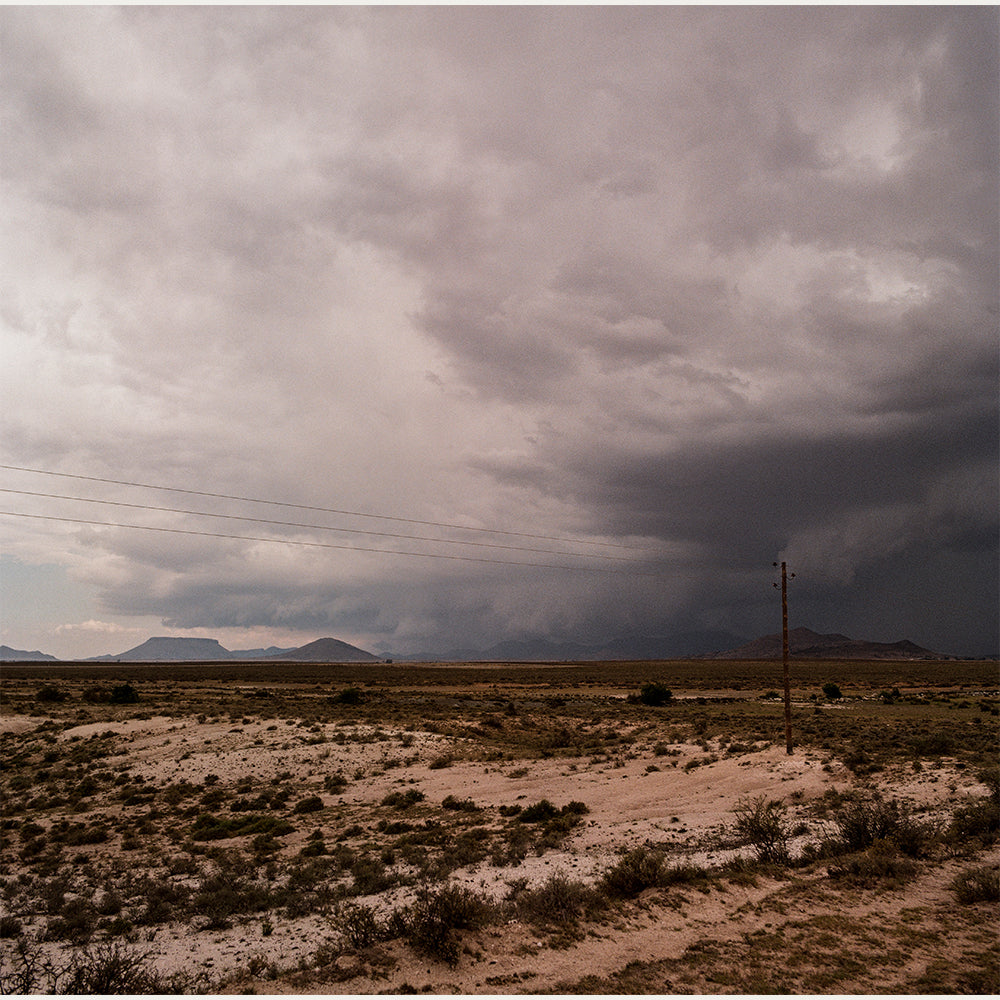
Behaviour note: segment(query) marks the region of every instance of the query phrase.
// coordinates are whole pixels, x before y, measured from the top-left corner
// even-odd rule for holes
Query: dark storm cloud
[[[703,626],[772,631],[768,568],[780,554],[797,563],[806,624],[844,632],[893,627],[890,589],[906,594],[899,620],[914,640],[980,648],[996,640],[996,618],[984,604],[996,577],[998,30],[992,8],[5,8],[2,84],[7,247],[2,311],[7,367],[4,451],[7,462],[475,526],[632,544],[633,569],[660,573],[653,579],[401,558],[99,529],[13,530],[5,538],[27,562],[59,561],[98,590],[106,615],[162,619],[173,627],[320,631],[400,649],[463,645],[531,633],[566,637]],[[941,600],[935,581],[946,579],[966,596]],[[276,537],[327,537],[273,528]]]

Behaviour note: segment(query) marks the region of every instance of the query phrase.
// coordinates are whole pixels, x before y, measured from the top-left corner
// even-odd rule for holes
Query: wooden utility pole
[[[782,630],[782,651],[783,671],[786,753],[791,755],[793,750],[791,727],[791,708],[789,664],[788,620],[787,599],[787,573],[786,562],[782,561],[780,565],[781,571]]]

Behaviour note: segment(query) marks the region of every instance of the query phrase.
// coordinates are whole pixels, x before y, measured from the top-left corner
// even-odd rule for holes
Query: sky
[[[66,658],[121,652],[153,635],[212,636],[229,648],[299,645],[324,635],[400,656],[530,637],[587,642],[718,628],[751,638],[781,629],[774,562],[788,562],[790,625],[972,656],[998,652],[998,10],[988,7],[6,7],[0,8],[3,236],[0,242],[0,641]]]

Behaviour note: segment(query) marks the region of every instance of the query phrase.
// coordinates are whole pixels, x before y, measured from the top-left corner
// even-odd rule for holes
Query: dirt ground
[[[957,904],[952,883],[971,866],[997,867],[1000,853],[995,845],[972,851],[943,849],[914,863],[905,879],[833,879],[828,859],[780,868],[764,867],[647,891],[594,917],[557,930],[514,919],[461,934],[461,952],[455,965],[421,955],[400,939],[342,951],[335,960],[317,964],[315,955],[338,938],[328,914],[237,916],[225,927],[210,929],[191,921],[169,921],[143,929],[137,943],[158,973],[197,975],[210,992],[276,994],[764,993],[989,993],[998,988],[997,903]],[[927,823],[944,826],[956,807],[990,791],[963,762],[939,756],[930,767],[899,763],[860,776],[832,749],[808,744],[788,755],[780,742],[750,741],[727,754],[726,739],[637,740],[628,752],[485,759],[473,736],[343,720],[322,722],[253,717],[212,719],[156,714],[65,725],[54,733],[52,756],[100,737],[119,746],[133,782],[151,789],[212,781],[222,788],[249,777],[261,787],[280,779],[293,788],[317,788],[329,773],[358,776],[335,793],[319,792],[324,806],[281,840],[287,855],[303,849],[315,829],[368,821],[390,793],[418,788],[429,807],[453,797],[487,810],[547,800],[586,803],[587,813],[559,843],[510,865],[483,860],[451,872],[448,880],[502,900],[516,883],[538,886],[557,873],[594,886],[625,850],[641,846],[662,850],[671,861],[716,869],[735,858],[754,859],[751,847],[733,842],[734,806],[762,797],[785,805],[793,859],[832,830],[818,803],[859,790],[891,797]],[[383,916],[414,898],[413,883],[351,900]],[[8,712],[0,721],[0,731],[10,740],[27,739],[48,717]],[[114,852],[113,843],[80,847],[76,863]],[[24,916],[25,931],[42,933],[44,916]],[[133,865],[137,856],[119,850],[111,867]],[[11,878],[19,871],[9,852],[5,872]]]

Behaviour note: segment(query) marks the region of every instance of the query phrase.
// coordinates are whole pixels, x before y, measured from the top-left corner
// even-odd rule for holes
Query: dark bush
[[[60,992],[71,995],[127,995],[172,993],[175,988],[165,983],[147,966],[148,954],[135,952],[116,943],[103,943],[74,956],[68,980],[60,983]]]
[[[407,809],[416,803],[425,800],[425,793],[416,789],[410,789],[405,792],[392,792],[388,794],[381,800],[381,804],[403,810]]]
[[[535,923],[545,925],[570,923],[590,912],[600,909],[603,903],[601,896],[595,889],[583,882],[572,880],[563,874],[552,874],[542,885],[534,889],[520,888],[513,890],[506,900],[520,918]]]
[[[129,682],[124,684],[116,685],[112,688],[109,700],[111,704],[132,704],[137,703],[140,699],[137,691]]]
[[[45,685],[37,691],[36,699],[41,702],[61,702],[66,700],[68,696],[66,692],[54,685]]]
[[[640,688],[639,697],[639,701],[644,705],[656,707],[664,705],[668,703],[672,700],[672,691],[660,682],[650,682],[645,684]]]
[[[469,812],[479,811],[480,807],[477,806],[471,798],[459,799],[452,795],[448,795],[442,802],[442,808],[448,810],[462,811]]]
[[[825,696],[831,700],[837,700],[843,697],[841,690],[837,684],[832,682],[828,682],[823,685],[822,689]]]
[[[334,926],[341,930],[349,944],[356,949],[367,948],[385,938],[387,934],[387,927],[379,921],[373,908],[365,905],[346,904],[334,920]]]
[[[350,705],[357,705],[362,703],[364,699],[363,693],[360,688],[353,687],[349,687],[342,690],[333,696],[331,700],[335,703]]]
[[[559,815],[559,811],[556,806],[547,799],[543,799],[523,809],[517,816],[518,821],[524,823],[535,823],[549,820]]]
[[[302,799],[296,804],[293,810],[294,814],[301,814],[318,811],[323,808],[323,800],[317,795],[313,795]]]
[[[481,928],[490,922],[496,914],[496,907],[491,900],[463,886],[447,885],[436,891],[423,889],[405,916],[406,937],[410,944],[419,951],[444,961],[453,966],[457,964],[461,948],[455,931]]]
[[[847,853],[866,850],[878,841],[887,841],[911,856],[917,856],[932,838],[935,833],[929,824],[919,822],[911,816],[908,808],[893,800],[887,801],[878,796],[858,798],[839,810],[835,816],[835,824],[840,834],[835,843],[843,851]]]
[[[979,902],[995,902],[1000,900],[1000,870],[996,867],[979,866],[964,871],[953,880],[951,887],[954,892],[959,903],[969,905]]]

